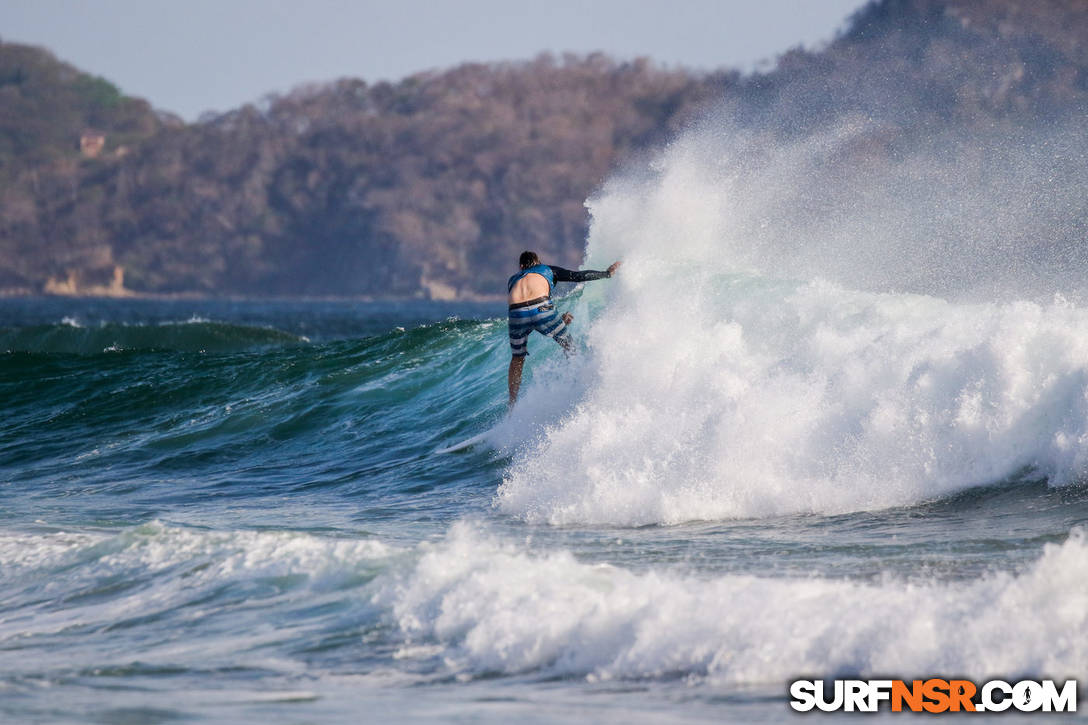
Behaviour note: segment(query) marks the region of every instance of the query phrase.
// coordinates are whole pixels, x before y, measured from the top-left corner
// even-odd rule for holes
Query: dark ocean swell
[[[463,457],[432,458],[434,448],[469,434],[496,410],[503,382],[494,371],[498,342],[494,322],[452,320],[360,339],[311,342],[279,330],[216,322],[138,326],[106,325],[92,330],[62,325],[4,330],[0,356],[0,391],[7,412],[0,426],[0,475],[23,490],[19,504],[0,512],[0,518],[18,518],[18,509],[35,501],[83,517],[92,501],[105,520],[166,501],[195,504],[207,494],[265,507],[277,505],[267,497],[324,489],[355,497],[353,507],[394,509],[398,498],[410,498],[452,480],[479,481]],[[455,479],[461,465],[467,477]]]
[[[91,327],[83,327],[67,323],[11,328],[0,328],[0,351],[11,352],[89,355],[127,351],[234,352],[262,346],[277,346],[306,343],[306,338],[271,328],[207,321],[132,325],[112,323]]]

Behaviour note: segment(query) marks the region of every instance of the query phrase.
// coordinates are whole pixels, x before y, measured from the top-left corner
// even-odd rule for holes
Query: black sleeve
[[[597,280],[610,277],[610,274],[606,271],[587,270],[577,271],[573,271],[549,264],[556,282],[581,282]]]

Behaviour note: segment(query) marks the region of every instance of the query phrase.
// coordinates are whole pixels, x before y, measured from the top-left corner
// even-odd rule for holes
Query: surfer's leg
[[[521,382],[523,367],[525,356],[512,356],[508,371],[509,405],[513,406],[516,401]]]
[[[572,336],[564,330],[563,336],[558,336],[554,338],[560,345],[563,349],[566,356],[569,357],[575,354],[575,350]]]
[[[527,344],[528,338],[534,328],[532,322],[518,319],[511,317],[508,323],[509,339],[511,348],[511,352],[514,357],[523,357],[527,355]]]
[[[573,319],[573,315],[568,312],[563,314],[561,318],[564,323],[564,328],[558,332],[554,338],[563,348],[565,354],[569,357],[575,353],[575,349],[573,343],[573,339],[566,328],[570,325]]]
[[[527,351],[528,336],[532,331],[532,325],[512,317],[509,322],[509,334],[512,356],[508,372],[509,404],[512,406],[516,400],[520,386],[524,361]]]
[[[564,352],[568,357],[574,354],[575,350],[572,339],[567,328],[567,321],[572,318],[568,313],[561,316],[553,312],[553,314],[545,324],[537,328],[541,333],[553,339],[563,348]]]

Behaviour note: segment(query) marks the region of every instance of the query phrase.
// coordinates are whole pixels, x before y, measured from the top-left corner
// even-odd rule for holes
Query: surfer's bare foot
[[[573,315],[568,312],[563,314],[562,317],[563,322],[568,325],[573,321]]]

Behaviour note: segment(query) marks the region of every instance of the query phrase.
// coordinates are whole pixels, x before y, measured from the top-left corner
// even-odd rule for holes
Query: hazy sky
[[[373,81],[398,79],[418,71],[452,66],[462,62],[529,59],[542,51],[605,52],[622,60],[644,55],[666,64],[702,69],[729,67],[751,70],[795,45],[816,46],[831,39],[862,0],[171,0],[0,0],[0,40],[46,46],[64,61],[115,82],[126,94],[146,97],[157,107],[193,120],[205,111],[227,111],[271,92],[283,93],[302,83],[351,76]]]

